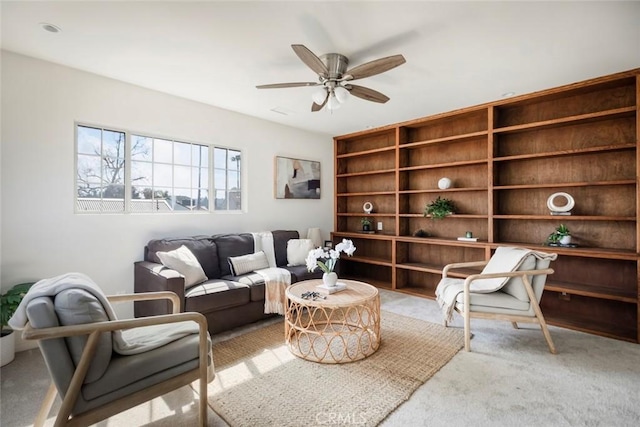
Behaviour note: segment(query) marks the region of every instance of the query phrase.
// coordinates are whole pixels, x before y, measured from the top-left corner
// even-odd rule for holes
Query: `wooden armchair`
[[[106,297],[109,302],[168,299],[173,304],[173,314],[125,320],[103,320],[70,325],[69,319],[83,317],[88,311],[95,310],[88,315],[93,319],[106,317],[99,311],[104,307],[88,293],[77,289],[63,291],[71,294],[73,304],[61,308],[58,300],[63,292],[55,296],[40,296],[29,301],[25,311],[29,321],[22,332],[25,340],[37,340],[53,381],[35,421],[34,426],[43,426],[57,393],[64,399],[55,422],[56,426],[68,425],[83,426],[92,424],[190,383],[199,379],[199,426],[205,426],[207,422],[207,385],[214,377],[213,363],[211,357],[211,344],[207,330],[207,322],[203,314],[190,312],[180,313],[180,301],[173,292],[140,293]],[[178,322],[197,322],[197,333],[192,333],[153,349],[130,355],[116,354],[112,344],[112,332],[118,330],[122,331],[162,324],[175,328]],[[75,309],[79,306],[85,306],[71,316],[64,309]],[[66,326],[61,325],[64,318]]]
[[[441,287],[453,286],[455,292],[456,288],[461,291],[454,295],[452,309],[463,317],[464,321],[465,343],[465,350],[470,352],[470,318],[477,318],[511,321],[514,328],[518,329],[518,322],[526,322],[539,324],[551,353],[555,354],[556,350],[543,315],[539,305],[542,296],[547,276],[555,271],[549,267],[551,260],[555,259],[557,254],[534,253],[542,258],[531,255],[514,271],[496,272],[495,264],[500,265],[501,249],[510,250],[515,248],[500,247],[489,261],[469,262],[448,264],[444,267],[440,284],[436,293],[442,295]],[[473,287],[475,282],[485,279],[498,279],[502,279],[503,283],[497,290],[493,291],[474,292]],[[482,273],[470,275],[464,279],[457,279],[447,276],[452,269],[485,267]],[[487,273],[487,267],[490,262],[495,266]],[[444,324],[448,327],[448,320],[445,316]]]

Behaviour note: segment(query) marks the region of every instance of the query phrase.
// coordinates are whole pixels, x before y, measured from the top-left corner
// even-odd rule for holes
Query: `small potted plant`
[[[455,203],[451,200],[438,197],[437,199],[427,204],[425,208],[424,215],[425,217],[429,216],[435,220],[444,218],[448,215],[455,213]]]
[[[0,345],[1,349],[0,360],[0,366],[10,363],[14,359],[15,353],[15,335],[13,330],[8,327],[8,322],[33,283],[23,283],[14,286],[5,293],[0,296]]]
[[[362,230],[366,232],[371,231],[372,222],[371,221],[368,217],[361,218]]]
[[[571,244],[571,234],[569,230],[565,224],[560,224],[555,231],[550,234],[547,238],[547,245],[561,245],[565,246]]]

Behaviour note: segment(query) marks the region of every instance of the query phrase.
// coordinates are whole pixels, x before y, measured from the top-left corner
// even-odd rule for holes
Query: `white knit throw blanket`
[[[517,271],[520,266],[528,255],[532,255],[539,259],[544,259],[555,260],[558,254],[550,254],[531,250],[523,248],[509,247],[498,247],[495,253],[483,270],[480,274],[488,274],[510,272]],[[446,322],[451,320],[458,295],[464,292],[464,279],[452,278],[442,278],[436,289],[436,300],[441,308]],[[494,292],[500,289],[509,281],[510,277],[497,277],[499,278],[483,279],[474,280],[470,285],[470,291],[476,293],[489,293]]]
[[[285,311],[285,290],[291,283],[291,275],[289,271],[285,269],[277,267],[275,259],[275,252],[273,236],[271,232],[267,231],[252,233],[254,240],[254,252],[262,251],[266,254],[269,264],[269,268],[255,271],[257,274],[261,275],[265,282],[265,299],[264,314],[275,313],[284,315]]]
[[[265,282],[265,297],[264,314],[275,313],[282,315],[285,315],[285,293],[286,289],[291,283],[291,274],[287,269],[277,268],[270,268],[255,271],[262,276]]]
[[[21,302],[13,316],[9,321],[9,325],[14,329],[19,330],[23,329],[28,322],[26,308],[30,301],[36,298],[45,296],[54,297],[63,290],[72,289],[81,289],[95,296],[102,305],[109,320],[117,320],[115,312],[101,289],[87,276],[81,273],[67,273],[53,278],[41,280],[32,286]],[[191,321],[160,325],[156,325],[112,332],[113,348],[118,354],[129,355],[141,353],[157,348],[188,335],[198,333],[198,325]]]

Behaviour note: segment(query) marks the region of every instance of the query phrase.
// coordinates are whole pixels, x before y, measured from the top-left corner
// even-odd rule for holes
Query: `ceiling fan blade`
[[[386,103],[390,98],[383,94],[379,92],[369,88],[357,85],[349,84],[345,88],[350,91],[351,95],[370,101],[380,103]]]
[[[298,87],[316,86],[320,84],[321,83],[313,82],[297,82],[293,83],[281,83],[273,84],[257,85],[256,88],[261,89],[281,88]]]
[[[311,111],[314,112],[320,111],[326,104],[329,98],[329,94],[327,92],[327,95],[324,100],[322,104],[320,104],[320,105],[314,102],[313,101],[312,106]]]
[[[345,79],[352,80],[365,78],[385,72],[405,63],[406,61],[403,55],[396,55],[382,58],[357,66],[352,69],[347,71]]]
[[[319,75],[326,78],[328,77],[329,71],[325,65],[320,58],[303,45],[299,44],[290,45],[294,51],[301,60],[310,68]]]

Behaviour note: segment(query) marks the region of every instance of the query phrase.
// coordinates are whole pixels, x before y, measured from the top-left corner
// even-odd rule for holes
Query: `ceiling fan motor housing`
[[[343,55],[335,53],[329,53],[319,57],[323,62],[329,71],[329,75],[327,76],[327,80],[337,80],[341,79],[347,70],[349,62],[347,57]]]

